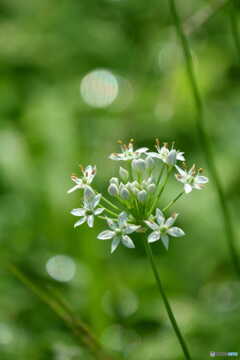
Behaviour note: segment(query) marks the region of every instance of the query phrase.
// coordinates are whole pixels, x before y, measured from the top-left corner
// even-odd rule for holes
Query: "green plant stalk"
[[[102,195],[101,194],[101,199],[104,201],[110,206],[114,209],[118,211],[121,210],[119,208],[110,201],[107,199]]]
[[[190,360],[192,359],[186,344],[176,320],[172,310],[169,302],[162,285],[156,265],[154,259],[150,244],[148,243],[147,239],[144,239],[145,248],[147,256],[151,265],[154,276],[161,296],[163,301],[170,321],[175,332],[177,338],[182,349],[184,356],[186,360]]]
[[[94,335],[91,334],[90,331],[84,323],[78,319],[75,318],[73,312],[67,306],[64,302],[52,297],[48,296],[48,294],[31,280],[15,265],[11,263],[7,263],[6,267],[13,275],[35,294],[40,300],[46,304],[63,320],[67,327],[71,329],[74,335],[82,346],[89,350],[94,355],[96,359],[101,360],[113,360],[104,351],[101,346],[98,342]]]
[[[238,7],[237,0],[231,0],[229,13],[230,17],[231,30],[234,42],[237,52],[238,57],[240,63],[240,35],[238,25]]]
[[[229,209],[226,200],[225,196],[216,167],[211,146],[211,142],[204,126],[204,107],[201,95],[199,90],[194,71],[192,58],[188,41],[183,30],[183,29],[176,5],[175,0],[169,0],[170,8],[176,29],[183,51],[185,59],[187,72],[193,96],[197,111],[196,123],[198,135],[203,149],[210,173],[214,181],[219,199],[219,204],[221,209],[227,242],[233,266],[238,276],[240,276],[240,266],[235,244],[235,239],[234,232]]]
[[[164,207],[162,211],[164,212],[168,210],[185,192],[183,191],[181,192],[171,201],[169,203],[166,207]]]

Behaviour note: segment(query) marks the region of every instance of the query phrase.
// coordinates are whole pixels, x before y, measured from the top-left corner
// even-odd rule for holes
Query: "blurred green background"
[[[172,24],[167,1],[117,0],[54,0],[48,1],[2,0],[0,6],[0,170],[0,221],[1,263],[8,259],[15,263],[35,282],[57,293],[94,332],[107,349],[121,359],[138,360],[179,360],[183,357],[159,296],[141,242],[136,240],[136,251],[121,247],[111,256],[109,250],[110,243],[97,241],[96,236],[106,225],[98,222],[92,231],[86,225],[73,230],[74,219],[69,213],[72,208],[79,206],[79,193],[67,195],[67,190],[72,186],[70,175],[79,171],[78,164],[97,164],[98,172],[95,183],[100,191],[106,192],[108,179],[117,172],[116,164],[108,159],[109,153],[119,150],[116,140],[134,138],[138,146],[153,146],[156,135],[163,141],[176,141],[177,147],[185,152],[189,164],[196,162],[198,166],[205,167],[201,146],[196,132],[194,107],[185,72],[184,60]],[[179,201],[173,209],[180,212],[179,224],[187,234],[184,238],[172,240],[168,253],[158,241],[152,247],[173,309],[195,360],[209,358],[209,351],[239,351],[240,285],[234,276],[228,252],[215,190],[211,181],[204,192],[197,191]],[[216,1],[190,0],[178,0],[178,6],[189,35],[194,62],[201,91],[207,103],[206,126],[211,137],[216,161],[231,209],[235,230],[239,236],[240,135],[240,67],[230,29],[228,9],[224,8],[200,27],[187,19],[202,10],[208,16],[209,7]],[[0,287],[0,360],[57,360],[94,359],[83,349],[57,316],[10,273],[2,268]],[[180,185],[173,183],[169,195],[178,193]]]

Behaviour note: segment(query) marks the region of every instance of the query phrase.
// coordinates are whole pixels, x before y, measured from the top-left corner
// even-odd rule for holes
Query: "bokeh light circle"
[[[113,103],[117,96],[119,91],[119,87],[117,79],[109,70],[103,70],[95,70],[85,75],[81,81],[80,88],[80,92],[83,99],[87,104],[93,107],[99,108],[103,108],[108,106]]]
[[[75,263],[71,257],[64,255],[56,255],[48,260],[46,264],[46,269],[48,274],[54,279],[61,282],[67,282],[71,280],[74,276],[76,271],[76,267]]]

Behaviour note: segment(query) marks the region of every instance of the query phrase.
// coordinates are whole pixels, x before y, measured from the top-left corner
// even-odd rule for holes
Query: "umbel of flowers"
[[[81,167],[83,177],[71,176],[75,186],[68,191],[70,193],[76,190],[80,191],[82,206],[79,208],[71,210],[71,214],[79,218],[73,226],[77,227],[85,223],[90,227],[94,226],[95,216],[106,222],[107,228],[98,235],[98,240],[111,240],[111,253],[115,250],[120,243],[129,248],[134,248],[135,246],[131,236],[134,232],[142,232],[147,234],[147,238],[149,243],[161,240],[167,250],[169,246],[169,241],[171,237],[181,237],[185,234],[183,230],[175,225],[178,215],[177,213],[167,214],[170,208],[184,193],[188,194],[194,189],[201,190],[208,181],[207,177],[201,175],[202,169],[196,169],[195,164],[188,170],[186,167],[184,153],[173,148],[173,144],[170,148],[167,143],[160,144],[159,140],[156,140],[156,151],[152,152],[145,147],[134,150],[132,139],[128,144],[124,144],[120,141],[121,153],[112,153],[109,157],[109,159],[120,162],[119,172],[117,177],[113,177],[109,180],[108,189],[109,199],[106,198],[95,189],[92,184],[97,171],[95,166],[88,165],[85,169]],[[174,197],[170,196],[168,204],[163,204],[161,197],[171,176],[172,176],[182,185],[179,193]]]

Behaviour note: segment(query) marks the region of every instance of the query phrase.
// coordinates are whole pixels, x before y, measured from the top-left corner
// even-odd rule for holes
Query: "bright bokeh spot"
[[[67,282],[71,280],[74,276],[76,271],[76,266],[72,258],[68,256],[64,255],[56,255],[48,260],[46,264],[46,269],[48,274],[54,279],[58,281],[65,282]]]
[[[80,85],[80,89],[81,95],[84,101],[89,105],[94,107],[101,108],[109,106],[116,98],[119,92],[119,88],[117,79],[110,71],[106,70],[94,70],[83,77]]]

